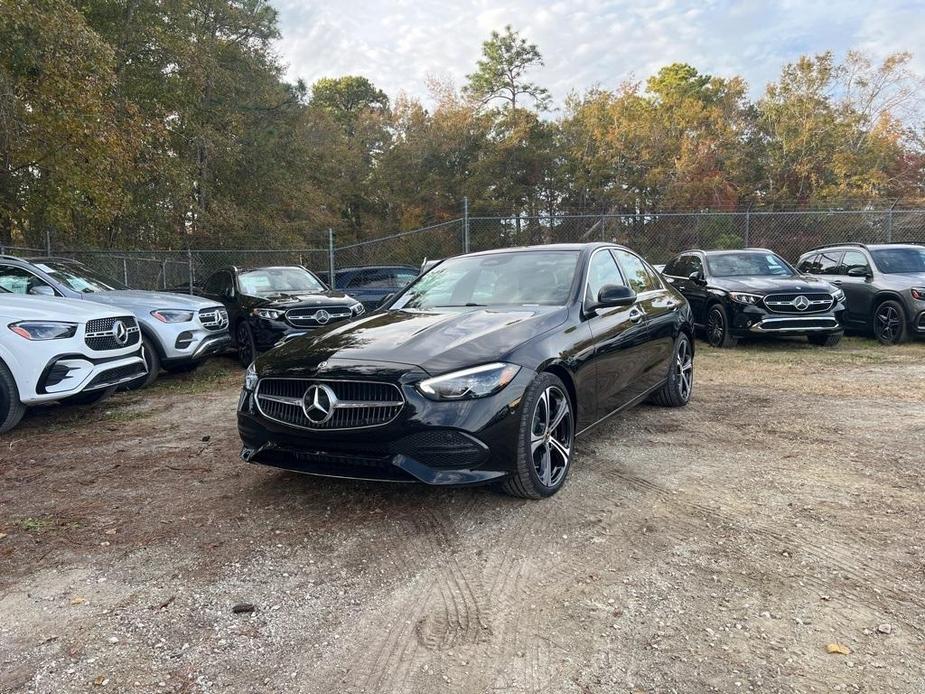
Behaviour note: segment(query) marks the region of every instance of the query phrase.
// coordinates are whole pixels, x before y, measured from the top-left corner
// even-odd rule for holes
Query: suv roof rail
[[[22,261],[23,259],[24,258],[18,256],[7,254],[2,254],[1,256],[0,254],[0,259],[7,260],[15,260]]]
[[[762,247],[754,247],[750,246],[743,249],[741,250],[750,251],[754,251],[767,252],[774,253],[770,249]]]

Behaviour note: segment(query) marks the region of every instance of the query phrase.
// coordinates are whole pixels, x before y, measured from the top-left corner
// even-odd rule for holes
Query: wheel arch
[[[549,373],[555,375],[562,381],[565,386],[576,417],[578,412],[579,404],[576,389],[572,375],[568,369],[560,363],[554,362],[541,369],[539,373]]]
[[[153,344],[156,352],[157,352],[159,359],[164,360],[166,355],[165,350],[156,332],[145,323],[142,321],[138,321],[139,326],[143,337],[147,337],[149,341]]]

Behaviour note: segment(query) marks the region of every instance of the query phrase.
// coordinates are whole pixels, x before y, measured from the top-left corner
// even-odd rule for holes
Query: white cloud
[[[392,96],[402,92],[425,98],[427,75],[445,75],[461,86],[479,58],[481,44],[492,30],[511,24],[540,47],[546,63],[530,78],[548,87],[559,105],[571,89],[582,90],[594,85],[613,88],[628,78],[644,79],[663,65],[676,61],[689,62],[705,73],[744,76],[756,95],[777,75],[782,65],[803,54],[834,50],[840,55],[850,48],[861,48],[878,57],[899,49],[917,50],[925,33],[925,7],[922,0],[843,0],[824,3],[804,0],[726,2],[719,0],[577,0],[537,3],[526,0],[479,0],[457,3],[434,0],[393,0],[389,2],[274,0],[280,12],[281,39],[276,48],[291,80],[302,78],[309,84],[320,77],[347,74],[363,74]],[[918,72],[925,73],[925,56],[918,55],[914,64]]]

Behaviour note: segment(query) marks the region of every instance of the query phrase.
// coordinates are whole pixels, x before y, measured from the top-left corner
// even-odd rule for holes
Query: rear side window
[[[818,257],[817,255],[810,255],[803,259],[799,264],[797,268],[799,272],[804,273],[813,273],[814,271],[815,263]]]
[[[847,274],[849,270],[856,268],[867,270],[871,269],[865,255],[858,251],[847,251],[845,254],[841,264],[843,274]]]
[[[663,271],[664,274],[676,277],[685,277],[688,275],[684,273],[684,269],[687,265],[689,256],[680,256],[671,260],[665,267]]]
[[[828,275],[839,274],[839,270],[843,251],[826,251],[819,254],[816,258],[814,264],[814,269],[810,271],[815,274]]]
[[[637,293],[661,288],[661,284],[654,272],[645,263],[642,259],[635,255],[626,251],[620,250],[614,250],[613,252],[620,265],[626,277],[630,287]]]

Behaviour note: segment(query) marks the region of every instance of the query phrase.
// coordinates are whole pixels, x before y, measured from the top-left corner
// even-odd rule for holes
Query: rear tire
[[[690,338],[684,332],[676,339],[668,378],[665,384],[649,398],[653,404],[665,407],[681,407],[687,405],[692,395],[694,371],[693,352]]]
[[[17,386],[11,372],[4,362],[0,360],[0,433],[4,433],[12,429],[21,421],[26,409],[21,402]]]
[[[142,355],[148,369],[148,373],[144,376],[138,378],[128,383],[126,390],[137,390],[148,386],[156,380],[159,374],[161,367],[160,359],[157,351],[151,339],[143,334],[142,339]]]
[[[826,347],[834,347],[842,340],[842,332],[837,334],[823,335],[808,335],[807,339],[810,344]]]
[[[705,334],[707,341],[712,347],[719,348],[731,348],[736,346],[738,339],[730,334],[727,313],[721,304],[714,304],[709,310],[706,323]]]
[[[900,303],[894,300],[886,300],[879,304],[874,312],[872,328],[875,336],[883,345],[895,345],[905,341],[907,336],[907,324],[905,311]]]
[[[540,373],[528,388],[523,398],[517,455],[517,470],[501,483],[501,487],[507,494],[521,498],[540,499],[554,495],[564,484],[571,463],[575,431],[573,407],[566,388],[558,377],[549,373]]]

